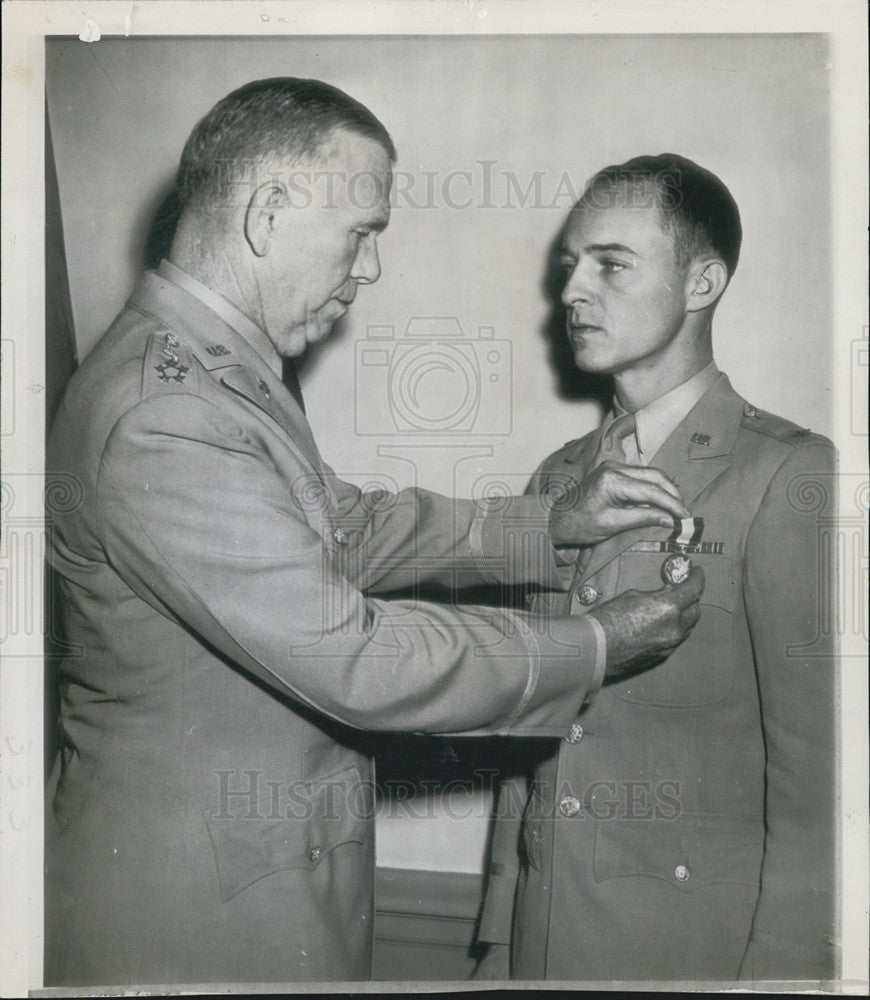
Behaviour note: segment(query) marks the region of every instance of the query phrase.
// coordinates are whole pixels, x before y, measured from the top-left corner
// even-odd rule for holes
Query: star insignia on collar
[[[180,383],[184,382],[189,368],[175,359],[174,363],[165,362],[155,366],[156,371],[160,380],[166,383],[174,381]]]

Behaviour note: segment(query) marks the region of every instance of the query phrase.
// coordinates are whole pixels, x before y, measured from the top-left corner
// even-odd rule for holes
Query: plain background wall
[[[719,365],[751,402],[831,436],[833,423],[827,43],[824,36],[564,36],[107,39],[91,44],[69,39],[47,41],[46,79],[79,357],[84,356],[123,304],[142,269],[147,228],[172,182],[182,146],[192,126],[221,96],[250,79],[282,75],[311,76],[336,84],[370,107],[386,124],[398,146],[401,180],[389,229],[379,240],[384,275],[374,287],[364,288],[331,340],[306,361],[301,376],[311,422],[326,461],[354,482],[420,486],[462,495],[482,492],[494,480],[518,491],[546,453],[593,428],[601,413],[597,403],[565,389],[552,363],[551,303],[543,286],[547,256],[572,200],[596,168],[642,153],[673,151],[694,159],[723,177],[741,208],[745,232],[741,263],[715,317],[714,340]],[[358,352],[375,327],[395,326],[400,335],[411,317],[455,317],[468,340],[465,366],[433,373],[429,388],[479,368],[480,419],[438,436],[392,433],[387,369],[358,381]],[[479,871],[486,826],[486,799],[426,823],[396,817],[379,823],[379,863],[394,866]],[[497,360],[477,337],[480,327],[491,328]]]

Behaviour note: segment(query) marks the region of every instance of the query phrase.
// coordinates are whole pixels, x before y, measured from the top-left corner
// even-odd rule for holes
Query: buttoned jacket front
[[[528,784],[522,777],[505,780],[499,802],[489,882],[480,939],[506,943],[512,937],[512,970],[517,978],[598,981],[672,981],[758,979],[817,979],[834,973],[836,723],[828,564],[823,543],[826,518],[835,507],[833,448],[827,440],[746,404],[722,375],[674,431],[651,462],[675,480],[691,512],[704,521],[701,549],[690,556],[706,573],[700,620],[691,635],[660,667],[603,688],[558,744],[548,743]],[[595,546],[566,593],[538,596],[537,602],[555,612],[584,613],[620,592],[660,588],[668,544],[667,528],[625,532]],[[580,480],[597,455],[600,429],[550,455],[535,478],[535,490],[556,488],[567,474]]]

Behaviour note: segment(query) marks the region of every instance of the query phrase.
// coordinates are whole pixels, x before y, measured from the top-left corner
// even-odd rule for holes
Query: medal
[[[661,572],[664,583],[675,584],[682,583],[688,576],[692,567],[692,562],[690,557],[684,554],[672,554],[663,563]]]
[[[703,531],[704,519],[696,516],[679,520],[668,539],[669,547],[673,554],[669,555],[662,565],[661,574],[665,583],[674,585],[682,583],[688,576],[692,568],[692,561],[686,551],[690,549],[697,551]]]

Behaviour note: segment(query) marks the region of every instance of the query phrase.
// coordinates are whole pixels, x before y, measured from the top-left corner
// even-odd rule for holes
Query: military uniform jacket
[[[372,595],[430,579],[456,585],[555,579],[556,570],[538,503],[522,498],[485,507],[417,490],[367,496],[340,480],[323,464],[302,411],[259,355],[203,303],[156,273],[148,273],[119,318],[72,379],[51,435],[46,469],[68,489],[70,502],[53,515],[51,558],[62,585],[68,653],[61,666],[62,748],[48,788],[46,902],[46,982],[91,984],[358,980],[369,976],[373,907],[373,773],[361,730],[554,734],[565,729],[603,668],[594,630],[569,624],[567,645],[551,630],[537,630],[530,616],[409,601],[385,602]],[[513,559],[513,524],[539,558]]]
[[[703,550],[691,556],[706,572],[701,619],[690,636],[660,667],[603,688],[557,745],[549,742],[529,782],[520,777],[504,781],[498,805],[488,889],[480,929],[481,940],[508,942],[513,918],[512,974],[521,979],[652,980],[818,979],[834,973],[835,685],[827,572],[816,499],[831,489],[834,452],[829,441],[745,404],[722,375],[694,407],[650,463],[675,479],[692,514],[704,518]],[[666,528],[625,532],[596,546],[569,593],[546,597],[550,609],[580,613],[625,590],[659,588]],[[601,430],[566,446],[545,461],[533,487],[547,490],[566,473],[580,477],[597,452]]]

